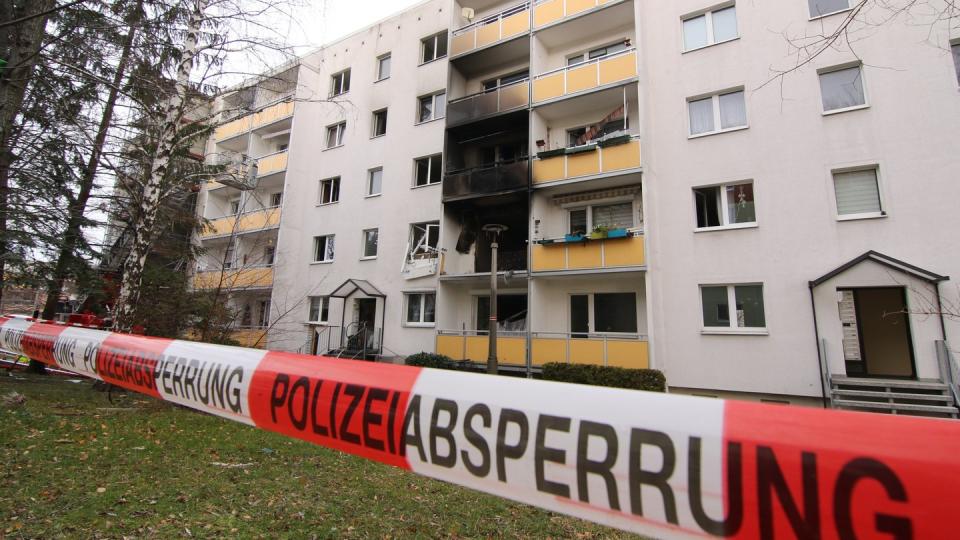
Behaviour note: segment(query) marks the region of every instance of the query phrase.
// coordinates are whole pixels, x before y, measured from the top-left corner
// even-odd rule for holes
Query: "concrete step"
[[[902,400],[930,401],[947,403],[952,404],[953,399],[951,396],[942,394],[929,394],[898,392],[889,392],[865,390],[841,389],[833,389],[832,392],[834,396],[842,397],[867,398]]]
[[[850,400],[839,400],[833,400],[833,408],[848,409],[859,409],[892,411],[903,412],[908,414],[915,413],[934,413],[956,418],[959,412],[957,408],[953,406],[923,405],[915,404],[887,403],[866,401]]]
[[[839,386],[855,386],[874,387],[919,390],[935,390],[944,391],[948,390],[948,386],[942,382],[935,380],[920,380],[898,379],[876,378],[861,378],[841,376],[831,376],[831,383],[834,387]]]

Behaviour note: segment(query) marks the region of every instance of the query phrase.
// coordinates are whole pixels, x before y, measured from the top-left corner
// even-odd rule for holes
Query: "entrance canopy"
[[[933,272],[926,270],[878,252],[871,250],[842,265],[818,278],[809,282],[810,288],[813,288],[841,274],[863,262],[869,260],[905,274],[910,275],[931,283],[939,283],[937,282],[948,280],[949,276],[942,276]]]
[[[351,296],[358,291],[369,297],[380,298],[386,298],[386,295],[380,291],[368,281],[354,278],[348,279],[339,286],[328,296],[332,298],[346,298]]]

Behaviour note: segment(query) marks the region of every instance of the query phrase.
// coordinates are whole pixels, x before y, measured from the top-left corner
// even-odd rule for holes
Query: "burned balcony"
[[[525,156],[509,161],[501,161],[486,165],[465,169],[450,171],[446,173],[443,182],[443,197],[444,201],[469,198],[477,196],[490,195],[527,189],[528,182],[529,159]]]
[[[453,100],[448,103],[446,115],[448,126],[453,126],[476,120],[504,112],[526,107],[529,102],[529,79],[525,79],[488,89],[481,92]]]

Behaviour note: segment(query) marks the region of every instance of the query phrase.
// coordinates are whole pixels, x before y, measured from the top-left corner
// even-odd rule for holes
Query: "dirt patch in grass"
[[[112,394],[112,404],[105,393],[94,391],[89,381],[69,382],[66,378],[0,374],[0,398],[15,393],[23,397],[0,401],[0,450],[3,454],[0,487],[0,538],[247,537],[339,538],[453,537],[596,538],[629,537],[618,531],[414,475],[410,473],[133,394]]]

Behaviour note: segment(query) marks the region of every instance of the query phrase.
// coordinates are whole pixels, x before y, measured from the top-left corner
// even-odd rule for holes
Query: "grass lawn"
[[[0,538],[249,537],[333,538],[456,537],[594,538],[627,537],[624,533],[411,474],[407,472],[136,395],[114,393],[111,404],[106,393],[94,391],[89,381],[73,382],[58,376],[37,377],[1,370],[0,375],[0,448],[3,452],[0,485]]]

